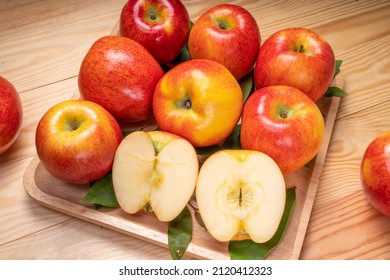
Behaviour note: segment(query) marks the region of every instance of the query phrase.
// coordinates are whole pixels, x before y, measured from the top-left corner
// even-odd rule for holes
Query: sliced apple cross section
[[[224,150],[215,153],[206,160],[202,166],[199,173],[196,190],[196,199],[200,214],[207,230],[216,239],[223,242],[232,240],[249,238],[258,243],[266,242],[275,234],[284,211],[286,191],[284,178],[277,164],[267,155],[258,151],[242,150]]]
[[[161,131],[152,131],[148,132],[138,131],[130,134],[122,141],[117,150],[114,160],[112,171],[113,184],[116,197],[121,208],[128,213],[133,214],[143,209],[148,212],[153,212],[159,220],[165,222],[170,221],[177,217],[189,201],[195,189],[199,166],[198,160],[194,147],[186,140],[173,134]]]

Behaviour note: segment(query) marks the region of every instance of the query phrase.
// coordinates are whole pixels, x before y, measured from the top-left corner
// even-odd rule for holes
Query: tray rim
[[[23,182],[26,193],[37,203],[46,207],[80,219],[85,221],[99,225],[121,233],[129,235],[163,247],[168,247],[167,243],[167,235],[149,228],[144,227],[131,222],[130,220],[125,223],[120,219],[112,216],[107,217],[105,213],[84,206],[46,193],[39,188],[35,182],[35,171],[41,162],[36,154],[27,167],[23,176]],[[312,209],[319,184],[322,171],[326,158],[329,145],[341,99],[340,97],[330,97],[330,103],[325,122],[324,141],[315,159],[313,170],[308,185],[307,193],[304,199],[297,230],[291,253],[288,259],[295,260],[299,258],[310,218]],[[217,252],[191,242],[187,248],[186,255],[194,257],[198,259],[229,259],[228,255]],[[337,86],[343,85],[343,81],[338,78],[335,82]]]

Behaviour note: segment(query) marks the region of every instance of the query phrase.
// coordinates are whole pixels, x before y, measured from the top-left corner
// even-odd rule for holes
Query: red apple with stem
[[[16,89],[11,82],[4,77],[0,76],[0,154],[5,153],[16,140],[20,133],[21,127],[23,120],[23,109],[21,101],[18,93]]]
[[[120,34],[130,38],[138,42],[146,48],[155,58],[160,64],[164,64],[173,60],[179,53],[187,41],[190,29],[190,20],[188,12],[185,6],[178,0],[129,0],[123,7],[120,18]]]
[[[242,7],[232,4],[222,4],[214,7],[202,14],[198,20],[194,24],[190,32],[188,43],[189,52],[192,59],[208,59],[219,62],[229,69],[236,79],[240,79],[251,71],[255,63],[260,48],[261,40],[260,32],[256,21],[249,11]]]
[[[86,100],[95,102],[102,106],[112,114],[120,124],[125,123],[149,120],[153,116],[152,105],[152,99],[155,86],[164,73],[161,67],[151,54],[141,45],[137,42],[126,37],[116,36],[104,36],[96,41],[88,51],[83,60],[80,68],[78,82],[81,97]]]
[[[364,192],[370,204],[381,213],[390,218],[390,130],[382,133],[372,140],[364,152],[360,167],[361,181]]]
[[[82,100],[70,100],[58,103],[48,110],[43,116],[39,122],[36,131],[36,149],[41,162],[48,172],[59,179],[66,182],[78,184],[93,182],[103,177],[111,170],[116,150],[122,139],[122,134],[121,129],[118,123],[110,113],[101,106],[93,102]]]
[[[324,127],[324,119],[317,105],[306,95],[298,89],[288,86],[268,86],[260,89],[256,91],[249,97],[244,106],[242,117],[242,123],[240,135],[241,144],[243,149],[256,150],[265,153],[275,160],[283,174],[292,173],[307,164],[318,152],[323,141]]]
[[[314,102],[323,96],[333,80],[335,69],[335,58],[334,53],[329,43],[323,38],[312,30],[301,28],[287,28],[274,33],[261,46],[254,70],[254,80],[257,89],[268,86],[277,85],[286,85],[294,87],[306,93]]]

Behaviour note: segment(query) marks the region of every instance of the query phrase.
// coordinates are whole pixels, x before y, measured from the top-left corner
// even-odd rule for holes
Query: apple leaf
[[[191,241],[192,235],[192,216],[188,208],[189,207],[185,207],[179,215],[173,220],[169,223],[168,228],[168,243],[169,251],[173,260],[180,260],[183,256],[188,246]]]
[[[240,136],[241,124],[237,124],[235,128],[231,134],[227,137],[224,143],[222,148],[225,149],[242,149],[240,141]]]
[[[243,95],[243,103],[244,103],[253,91],[254,87],[253,78],[253,73],[252,71],[244,77],[238,81],[240,85]]]
[[[343,61],[341,60],[336,60],[335,66],[335,70],[334,79],[339,72],[340,72],[340,68]]]
[[[256,243],[249,239],[245,240],[237,241],[230,241],[228,248],[231,260],[263,260],[268,254],[272,249],[278,245],[283,236],[289,220],[295,200],[296,196],[295,187],[286,190],[286,199],[285,208],[278,230],[270,240],[264,243]]]
[[[112,178],[112,174],[110,173],[98,181],[97,181],[92,184],[92,186],[84,197],[79,201],[85,203],[92,203],[96,206],[104,206],[108,207],[115,208],[119,207],[115,194],[113,187]]]
[[[348,95],[344,90],[340,88],[335,86],[332,86],[328,88],[324,95],[326,97],[333,97],[331,96],[343,97]]]

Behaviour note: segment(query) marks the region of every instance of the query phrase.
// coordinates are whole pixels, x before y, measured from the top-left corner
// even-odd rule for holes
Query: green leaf
[[[243,103],[244,103],[253,91],[254,87],[253,78],[253,73],[251,70],[251,72],[241,79],[240,78],[239,82],[243,95]]]
[[[327,90],[324,95],[326,97],[336,96],[339,97],[343,97],[348,95],[344,90],[338,87],[334,86],[330,86]]]
[[[179,260],[183,257],[192,237],[192,217],[187,205],[180,214],[173,220],[169,223],[168,228],[168,246],[172,259]]]
[[[231,134],[227,137],[224,143],[222,148],[225,149],[241,149],[240,136],[241,124],[237,124],[235,128]]]
[[[335,66],[335,70],[334,79],[339,72],[340,72],[340,68],[343,61],[341,60],[336,60]]]
[[[94,183],[87,193],[80,201],[84,203],[94,203],[92,204],[103,206],[115,208],[119,207],[115,194],[112,181],[112,174],[110,173]]]
[[[268,241],[264,243],[256,243],[249,239],[245,240],[237,241],[230,241],[228,249],[229,250],[230,258],[233,260],[263,260],[267,256],[270,251],[278,245],[283,236],[289,220],[295,200],[296,196],[295,187],[286,190],[286,200],[284,212],[280,223],[278,229],[272,238]]]

